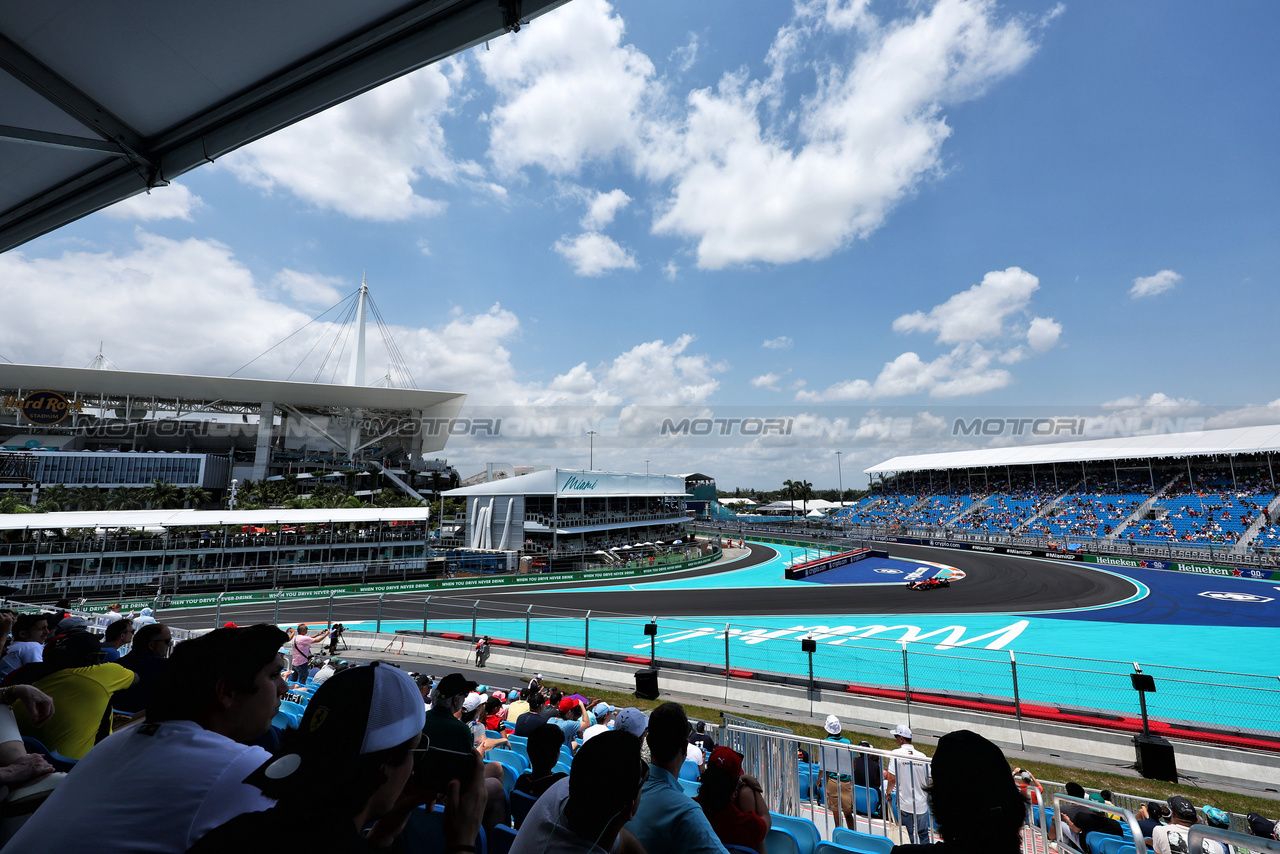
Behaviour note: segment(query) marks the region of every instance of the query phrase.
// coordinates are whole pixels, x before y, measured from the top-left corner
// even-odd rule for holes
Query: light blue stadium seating
[[[808,818],[784,815],[776,812],[770,812],[772,828],[782,829],[790,832],[798,843],[800,854],[812,854],[818,843],[822,841],[820,832],[814,823]]]
[[[794,834],[788,830],[776,826],[770,828],[765,837],[765,850],[762,854],[801,854],[800,845]]]
[[[841,827],[835,829],[832,835],[832,841],[846,848],[866,854],[888,854],[895,844],[893,840],[885,837]]]

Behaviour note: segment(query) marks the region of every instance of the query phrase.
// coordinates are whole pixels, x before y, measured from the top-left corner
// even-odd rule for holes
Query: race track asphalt
[[[427,607],[433,619],[471,617],[473,600],[480,600],[479,618],[523,617],[531,605],[535,616],[566,616],[583,612],[660,616],[745,616],[828,614],[1022,614],[1101,606],[1125,600],[1140,590],[1129,579],[1081,564],[1059,563],[926,547],[890,545],[890,556],[943,563],[965,571],[965,578],[947,588],[915,592],[902,585],[849,586],[820,584],[716,590],[643,590],[612,590],[593,592],[589,587],[617,587],[616,578],[595,583],[572,582],[506,591],[487,589],[432,594],[429,606],[424,593],[388,594],[381,603],[383,620],[421,620]],[[750,554],[738,560],[655,577],[655,581],[707,575],[755,566],[777,556],[773,547],[750,543]],[[323,624],[328,617],[328,600],[281,602],[278,622],[304,621]],[[336,599],[334,619],[340,621],[370,620],[379,616],[377,599]],[[258,604],[224,606],[219,619],[243,624],[277,619],[273,605]],[[210,627],[214,608],[177,611],[166,614],[166,622],[179,627]]]

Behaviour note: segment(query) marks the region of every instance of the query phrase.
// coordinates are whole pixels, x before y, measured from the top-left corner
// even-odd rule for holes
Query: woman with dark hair
[[[701,786],[696,798],[717,836],[723,844],[744,846],[762,852],[764,839],[771,826],[770,813],[759,783],[754,777],[742,773],[741,756],[728,747],[718,747],[711,753],[701,777]]]
[[[54,638],[46,647],[42,661],[25,665],[12,673],[5,681],[5,685],[31,685],[51,698],[56,711],[48,721],[38,726],[24,705],[14,710],[19,730],[23,735],[39,739],[48,748],[72,759],[81,760],[97,742],[112,733],[111,699],[115,692],[132,686],[137,678],[133,672],[115,663],[101,663],[101,649],[97,637],[85,631],[71,631]]]
[[[926,786],[933,818],[943,842],[932,845],[900,845],[893,848],[891,854],[1018,854],[1022,851],[1021,832],[1026,814],[1027,800],[1015,783],[1008,763],[1000,749],[986,738],[966,729],[946,734],[940,739],[931,765],[931,782]]]
[[[218,854],[232,850],[242,854],[275,854],[287,850],[311,850],[338,853],[375,851],[395,843],[413,811],[430,797],[411,782],[425,715],[420,693],[412,678],[397,668],[375,663],[338,672],[317,689],[297,730],[288,732],[281,754],[254,772],[247,781],[278,802],[271,809],[239,815],[206,834],[189,849],[189,854]],[[474,756],[475,768],[466,792],[456,780],[449,785],[444,828],[447,848],[470,847],[477,835],[485,799],[479,758]],[[318,787],[329,791],[324,808],[317,811],[315,800]]]

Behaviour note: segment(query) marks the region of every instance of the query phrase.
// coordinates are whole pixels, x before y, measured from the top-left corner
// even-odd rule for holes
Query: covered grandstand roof
[[[993,448],[895,457],[863,471],[868,474],[920,471],[1156,458],[1237,455],[1280,452],[1280,425],[1250,427],[1101,439],[1073,442],[1049,443],[1003,448]]]
[[[175,527],[215,528],[225,526],[259,526],[277,524],[371,523],[389,521],[426,521],[430,516],[430,507],[399,507],[387,508],[220,511],[172,510],[106,511],[0,514],[0,530]]]
[[[510,31],[567,0],[317,0],[278,2],[235,0],[187,3],[164,0],[60,0],[53,2],[0,4],[0,253],[87,214],[171,180],[259,138],[402,75]]]
[[[556,495],[560,497],[581,498],[612,496],[658,497],[681,497],[686,495],[685,475],[652,475],[595,471],[547,469],[523,475],[446,491],[442,494],[451,497],[525,495]]]
[[[131,397],[135,399],[163,398],[218,402],[224,405],[239,403],[256,408],[265,400],[280,405],[373,410],[404,410],[421,409],[450,402],[460,408],[465,398],[464,393],[253,379],[9,364],[0,364],[0,388],[27,391],[48,389],[83,397]]]

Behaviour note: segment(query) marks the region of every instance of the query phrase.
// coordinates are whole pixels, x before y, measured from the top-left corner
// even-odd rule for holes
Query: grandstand
[[[1099,440],[897,457],[865,470],[873,478],[871,498],[831,515],[834,523],[871,532],[917,531],[928,535],[1008,541],[1054,548],[1091,548],[1099,551],[1194,556],[1199,552],[1225,551],[1238,558],[1276,562],[1280,545],[1280,498],[1277,494],[1274,455],[1280,451],[1280,426],[1227,429],[1116,440]]]

